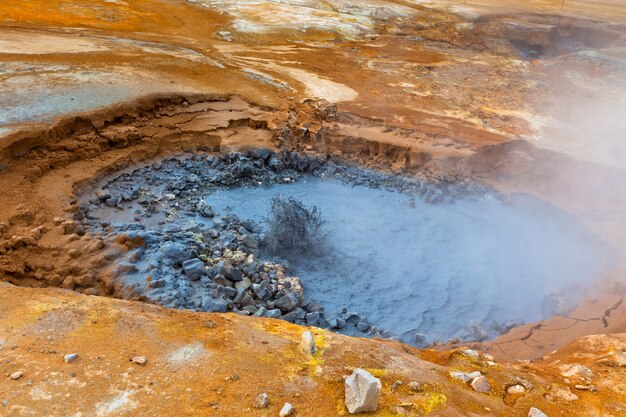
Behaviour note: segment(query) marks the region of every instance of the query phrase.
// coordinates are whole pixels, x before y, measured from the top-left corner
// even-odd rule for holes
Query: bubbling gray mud
[[[339,165],[323,159],[258,151],[248,155],[198,156],[187,159],[172,159],[117,176],[83,202],[79,216],[92,231],[111,237],[124,233],[128,239],[142,238],[143,246],[118,261],[118,276],[148,300],[167,306],[205,311],[231,311],[243,314],[281,318],[296,323],[328,327],[350,334],[363,334],[398,338],[413,344],[456,338],[476,340],[494,336],[513,325],[561,312],[555,293],[576,295],[609,264],[600,246],[573,217],[529,196],[503,196],[490,189],[474,183],[431,183]],[[263,240],[272,197],[279,196],[295,198],[322,211],[327,234],[324,254],[287,261],[273,258],[263,250]]]
[[[495,324],[532,321],[542,318],[542,305],[546,296],[574,284],[584,283],[599,273],[601,255],[574,220],[528,197],[518,196],[501,201],[487,195],[479,199],[461,199],[449,204],[431,204],[399,192],[350,185],[341,181],[307,177],[293,183],[264,187],[247,187],[215,191],[205,199],[218,212],[235,214],[241,218],[262,222],[269,214],[270,201],[274,196],[293,197],[310,206],[317,206],[324,216],[331,254],[317,259],[295,262],[292,266],[301,280],[305,293],[325,307],[327,312],[338,313],[344,308],[365,315],[369,321],[407,340],[419,333],[431,339],[444,339],[452,336],[463,337],[473,322],[488,331]]]

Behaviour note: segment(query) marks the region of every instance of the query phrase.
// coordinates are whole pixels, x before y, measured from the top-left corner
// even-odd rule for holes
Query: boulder
[[[345,404],[350,414],[355,414],[367,412],[372,412],[376,411],[378,406],[382,385],[379,379],[374,377],[368,372],[357,367],[353,372],[345,381]]]

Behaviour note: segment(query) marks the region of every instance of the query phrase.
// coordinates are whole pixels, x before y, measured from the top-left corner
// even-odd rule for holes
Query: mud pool
[[[610,260],[605,247],[583,228],[580,222],[563,211],[525,195],[504,196],[486,187],[426,183],[296,156],[286,158],[264,153],[259,157],[230,156],[168,160],[121,175],[109,181],[83,205],[84,224],[109,235],[124,233],[140,236],[146,246],[128,254],[126,259],[117,259],[119,278],[151,301],[171,307],[210,311],[235,311],[243,314],[282,318],[296,323],[331,327],[349,334],[393,336],[416,345],[453,338],[480,340],[496,336],[512,326],[561,313],[573,308],[588,284],[608,267]],[[326,254],[297,258],[288,262],[267,253],[263,244],[272,197],[292,197],[320,209],[324,220]],[[299,281],[284,282],[298,276]]]
[[[263,187],[248,187],[216,191],[205,199],[217,212],[234,214],[243,219],[249,218],[262,223],[267,216],[272,196],[295,197],[310,206],[321,208],[332,254],[320,259],[304,260],[293,265],[307,295],[322,304],[328,311],[338,313],[344,308],[366,316],[371,322],[409,341],[417,334],[423,334],[430,340],[458,337],[473,337],[476,323],[490,335],[503,325],[537,320],[553,312],[546,297],[576,283],[582,283],[597,275],[602,265],[602,254],[590,243],[589,236],[570,219],[536,201],[520,196],[504,202],[488,197],[477,200],[462,200],[449,204],[427,204],[421,199],[397,192],[347,185],[339,181],[308,177],[294,183]]]

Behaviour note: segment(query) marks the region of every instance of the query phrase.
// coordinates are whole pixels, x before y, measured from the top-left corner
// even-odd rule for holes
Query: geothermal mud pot
[[[118,282],[139,298],[169,307],[280,318],[294,323],[335,329],[347,334],[396,337],[407,343],[418,345],[455,338],[480,341],[498,335],[519,324],[569,312],[586,289],[587,282],[610,266],[610,253],[574,217],[538,199],[523,195],[506,195],[472,181],[452,183],[412,179],[332,162],[326,158],[259,149],[245,154],[201,155],[167,159],[106,178],[94,192],[84,192],[79,200],[80,210],[75,216],[88,233],[131,245],[132,250],[114,260]],[[323,235],[310,247],[292,254],[289,245],[269,248],[271,204],[274,197],[296,200],[321,212]]]

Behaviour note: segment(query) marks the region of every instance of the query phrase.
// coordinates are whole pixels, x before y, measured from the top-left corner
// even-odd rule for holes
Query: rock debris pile
[[[327,317],[322,306],[306,297],[299,279],[289,274],[289,262],[269,255],[266,242],[271,241],[260,224],[233,215],[217,213],[204,200],[215,189],[247,186],[268,186],[292,182],[305,175],[342,180],[350,184],[382,187],[413,194],[433,203],[442,203],[484,192],[485,188],[477,184],[437,183],[369,171],[340,164],[319,156],[307,156],[292,152],[275,153],[265,149],[257,149],[244,154],[200,155],[184,158],[172,158],[120,174],[93,192],[80,197],[79,209],[72,220],[66,220],[61,224],[75,233],[88,231],[106,242],[113,242],[109,259],[116,259],[108,290],[169,307],[210,312],[235,312],[240,314],[281,319],[294,323],[327,328],[340,329],[350,326],[373,335],[390,337],[390,333],[369,324],[366,318],[346,310],[337,316]]]

